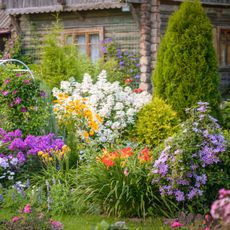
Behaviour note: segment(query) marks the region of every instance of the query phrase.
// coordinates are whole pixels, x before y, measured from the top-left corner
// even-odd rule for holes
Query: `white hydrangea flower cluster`
[[[135,116],[140,109],[147,103],[151,100],[152,96],[148,93],[144,91],[139,93],[134,93],[130,87],[123,87],[119,85],[119,82],[115,82],[111,83],[107,81],[106,71],[102,71],[97,78],[96,84],[94,83],[90,75],[85,74],[82,83],[76,82],[74,78],[70,78],[69,81],[62,81],[60,89],[54,88],[53,91],[53,95],[58,99],[59,95],[63,95],[64,94],[69,96],[67,99],[68,101],[85,98],[87,99],[88,106],[103,118],[103,122],[100,126],[99,130],[97,134],[101,142],[111,142],[115,139],[119,137],[123,130],[129,125],[134,124],[135,120]]]

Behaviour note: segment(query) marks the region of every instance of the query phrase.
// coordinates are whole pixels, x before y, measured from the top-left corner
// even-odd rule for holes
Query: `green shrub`
[[[138,115],[136,129],[136,133],[139,141],[140,141],[147,144],[152,146],[156,146],[162,142],[163,140],[172,135],[177,131],[178,127],[179,120],[176,114],[177,113],[173,111],[170,106],[165,103],[162,99],[155,97],[152,102],[144,106]]]
[[[45,37],[44,42],[41,48],[41,54],[42,52],[41,61],[41,73],[42,77],[51,89],[54,87],[58,87],[61,81],[69,79],[71,77],[75,77],[77,81],[81,81],[83,77],[84,73],[89,72],[91,75],[94,70],[93,65],[88,58],[80,54],[77,49],[75,45],[69,44],[61,44],[60,40],[60,36],[62,31],[60,24],[56,23],[53,27],[50,34],[49,32]]]
[[[199,1],[195,0],[196,1],[186,1],[182,3],[180,9],[172,15],[169,20],[167,29],[160,46],[158,54],[156,68],[153,74],[154,94],[166,100],[178,114],[180,117],[185,118],[185,109],[193,106],[199,101],[208,101],[213,111],[218,111],[218,107],[220,100],[220,96],[218,90],[219,76],[215,51],[213,45],[212,30],[212,26]]]

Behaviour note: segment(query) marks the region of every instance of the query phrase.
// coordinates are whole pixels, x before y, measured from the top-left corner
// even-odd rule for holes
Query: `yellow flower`
[[[93,131],[95,130],[90,130],[89,135],[92,136],[93,136],[95,132]]]
[[[85,131],[84,130],[83,135],[87,140],[89,137],[89,133]]]
[[[43,154],[42,150],[41,152],[40,150],[38,153],[38,156],[42,156]]]

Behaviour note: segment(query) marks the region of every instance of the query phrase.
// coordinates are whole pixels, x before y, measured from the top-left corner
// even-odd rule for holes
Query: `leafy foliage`
[[[197,212],[207,212],[211,201],[215,198],[217,191],[222,187],[229,188],[229,175],[228,171],[229,165],[229,156],[227,148],[227,143],[216,119],[209,115],[209,111],[207,103],[199,102],[199,106],[190,110],[190,118],[182,124],[182,130],[176,135],[168,139],[165,143],[165,148],[160,152],[160,156],[154,163],[153,173],[154,175],[154,182],[160,186],[160,192],[162,196],[168,196],[177,200],[180,205],[187,209],[192,209]]]
[[[166,215],[173,209],[173,205],[160,198],[157,191],[157,187],[151,186],[151,180],[148,175],[151,164],[152,155],[148,149],[134,150],[130,147],[127,147],[120,150],[117,150],[112,152],[105,150],[104,153],[96,158],[95,156],[87,160],[87,163],[80,166],[78,169],[76,184],[77,182],[76,196],[78,199],[79,204],[84,204],[85,206],[83,210],[87,213],[95,212],[97,206],[102,212],[109,215],[133,217],[137,216],[141,217],[145,217],[151,214],[160,215]]]
[[[71,77],[75,77],[79,81],[81,81],[84,73],[88,72],[92,73],[94,71],[92,63],[86,57],[81,55],[78,51],[75,45],[69,44],[62,44],[60,40],[60,36],[62,32],[62,28],[58,21],[52,28],[50,33],[45,36],[44,43],[41,48],[41,54],[42,52],[41,61],[41,68],[40,73],[41,71],[42,79],[48,84],[51,89],[56,86],[58,86],[61,81],[69,79]]]
[[[138,115],[136,127],[136,133],[138,137],[138,140],[149,145],[154,146],[158,146],[163,140],[172,135],[176,132],[178,128],[179,120],[177,117],[176,113],[172,110],[170,106],[165,103],[162,99],[155,97],[154,98],[149,104],[148,104],[144,106],[141,110]]]
[[[40,89],[39,81],[31,79],[31,77],[23,73],[19,73],[15,74],[12,70],[16,66],[9,66],[6,68],[2,69],[2,75],[0,89],[0,97],[1,109],[4,122],[0,125],[7,130],[17,129],[21,129],[24,134],[39,134],[43,133],[46,126],[49,114],[48,110],[48,106],[44,99],[46,93]]]
[[[170,17],[167,29],[165,35],[162,39],[158,54],[156,68],[153,75],[154,90],[154,94],[166,100],[178,114],[180,117],[185,118],[185,109],[193,106],[199,101],[208,101],[213,111],[217,112],[220,100],[220,96],[217,88],[219,83],[219,76],[217,66],[216,54],[213,46],[212,31],[212,26],[199,1],[195,0],[196,1],[186,1],[182,3],[180,9]]]

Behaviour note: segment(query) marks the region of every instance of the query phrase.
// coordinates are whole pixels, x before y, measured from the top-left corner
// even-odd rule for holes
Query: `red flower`
[[[151,158],[150,153],[148,148],[143,148],[145,149],[141,150],[140,155],[139,153],[138,159],[142,162],[146,162],[150,160],[151,160]]]
[[[133,151],[131,147],[127,147],[125,148],[121,150],[120,149],[121,154],[121,158],[127,158],[131,156],[132,154],[133,156]]]
[[[143,90],[140,88],[136,88],[135,90],[134,88],[134,93],[141,93]]]
[[[134,80],[130,78],[129,78],[125,80],[125,84],[128,84],[132,82]]]
[[[111,167],[115,165],[115,163],[109,156],[105,155],[101,157],[101,162],[107,166],[107,167]]]

